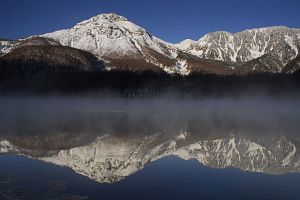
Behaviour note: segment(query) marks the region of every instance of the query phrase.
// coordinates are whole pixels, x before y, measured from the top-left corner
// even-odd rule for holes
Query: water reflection
[[[216,138],[196,138],[192,136],[187,132],[183,132],[173,137],[165,137],[161,134],[157,133],[149,136],[141,137],[120,137],[109,135],[105,135],[97,138],[89,144],[64,150],[49,151],[41,150],[42,154],[37,150],[28,149],[17,146],[7,140],[0,141],[0,149],[1,153],[14,153],[24,155],[55,164],[69,167],[78,173],[100,182],[112,183],[121,180],[143,168],[149,163],[164,157],[171,156],[177,156],[183,159],[196,159],[201,163],[208,166],[218,168],[235,167],[243,170],[268,173],[273,174],[279,174],[293,172],[299,172],[300,166],[300,157],[299,157],[297,140],[283,137],[248,138],[232,134],[226,137]]]
[[[275,175],[300,171],[299,136],[300,125],[298,121],[300,114],[297,101],[275,101],[268,99],[259,100],[247,99],[238,100],[230,99],[198,101],[149,101],[127,102],[116,100],[74,99],[58,99],[39,98],[35,99],[1,99],[1,105],[5,105],[0,115],[1,122],[0,154],[16,154],[40,160],[57,165],[69,167],[77,173],[101,183],[115,183],[141,170],[151,162],[170,156],[176,156],[185,160],[194,159],[207,166],[215,168],[222,168],[233,167],[248,171],[266,173]]]

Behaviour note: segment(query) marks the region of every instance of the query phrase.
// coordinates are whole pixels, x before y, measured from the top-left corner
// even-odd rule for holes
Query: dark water
[[[176,157],[168,157],[151,163],[142,170],[118,183],[112,184],[99,184],[75,173],[70,169],[49,164],[39,161],[17,156],[1,156],[0,161],[1,166],[0,171],[18,178],[9,185],[9,190],[23,194],[27,198],[31,198],[35,199],[44,198],[65,198],[73,193],[73,198],[83,199],[87,196],[91,199],[196,199],[295,199],[299,199],[299,182],[300,178],[299,174],[289,174],[277,176],[257,173],[250,173],[231,168],[222,170],[218,169],[213,169],[202,165],[195,160],[191,160],[185,161]]]
[[[144,100],[101,99],[76,97],[70,98],[55,97],[15,98],[0,98],[0,199],[273,199],[299,199],[300,193],[300,122],[300,99],[272,99],[264,97],[231,98],[223,99],[181,100],[160,99]]]

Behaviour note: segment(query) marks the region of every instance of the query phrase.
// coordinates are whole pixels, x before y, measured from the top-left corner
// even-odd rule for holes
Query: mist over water
[[[209,98],[197,100],[178,99],[174,98],[140,99],[133,100],[121,98],[66,97],[52,96],[54,97],[4,97],[0,98],[0,131],[1,135],[15,134],[43,134],[60,132],[71,133],[82,133],[95,135],[110,134],[124,135],[131,134],[152,134],[156,132],[161,132],[165,134],[177,134],[181,131],[187,131],[192,134],[199,135],[217,134],[218,135],[234,133],[242,134],[275,135],[291,135],[298,136],[300,128],[299,120],[300,118],[300,98],[294,98],[276,99],[263,96],[255,97],[227,98]]]

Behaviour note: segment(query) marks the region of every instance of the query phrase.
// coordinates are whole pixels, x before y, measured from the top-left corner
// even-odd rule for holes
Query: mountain
[[[51,163],[71,168],[76,172],[98,182],[114,183],[121,180],[142,169],[149,163],[167,156],[177,156],[183,159],[195,159],[205,165],[216,168],[222,168],[233,167],[248,171],[272,174],[279,174],[296,172],[300,173],[300,166],[299,141],[296,139],[289,139],[283,136],[248,137],[239,135],[230,135],[212,138],[208,137],[195,137],[184,131],[177,135],[167,137],[159,133],[147,136],[140,136],[121,137],[110,135],[105,135],[97,138],[89,144],[59,151],[49,151],[42,155],[36,156],[36,150],[25,149],[14,145],[10,141],[4,140],[0,140],[0,153],[15,153],[31,157]]]
[[[176,61],[175,56],[177,50],[167,43],[153,36],[143,28],[129,21],[124,17],[112,13],[110,14],[102,14],[91,18],[77,24],[72,28],[42,35],[42,36],[54,39],[58,41],[63,45],[88,51],[92,53],[98,57],[107,61],[109,68],[133,68],[138,70],[149,69],[162,69],[173,72],[178,64]]]
[[[145,70],[160,71],[161,69],[168,73],[178,73],[183,75],[187,75],[191,72],[218,73],[224,74],[223,72],[227,74],[230,69],[226,63],[218,62],[211,60],[201,59],[183,52],[172,44],[166,42],[152,35],[143,28],[131,22],[125,18],[115,14],[111,13],[109,14],[102,14],[77,24],[72,28],[42,35],[42,37],[48,37],[57,40],[63,45],[74,47],[91,52],[101,59],[105,60],[109,69],[127,70],[136,71]]]
[[[243,68],[249,68],[249,70],[261,72],[261,71],[270,72],[281,72],[285,65],[297,56],[299,52],[300,42],[300,29],[294,29],[282,26],[278,26],[276,27],[262,28],[247,30],[233,34],[228,32],[222,31],[210,33],[201,38],[197,41],[187,40],[175,45],[175,46],[184,51],[202,58],[222,61],[235,64]]]
[[[232,33],[221,31],[209,33],[197,41],[188,39],[178,44],[172,44],[162,40],[152,35],[148,31],[125,18],[113,13],[101,14],[84,21],[78,23],[72,28],[57,31],[14,41],[10,40],[0,39],[0,57],[24,46],[40,45],[47,46],[60,45],[88,52],[104,63],[106,70],[116,70],[138,72],[143,71],[166,72],[170,74],[178,73],[184,75],[199,73],[225,75],[238,74],[259,73],[263,72],[274,73],[288,72],[286,66],[299,55],[300,41],[300,29],[296,29],[280,26],[247,30],[236,33]],[[38,43],[31,43],[27,41],[33,38],[41,38]]]

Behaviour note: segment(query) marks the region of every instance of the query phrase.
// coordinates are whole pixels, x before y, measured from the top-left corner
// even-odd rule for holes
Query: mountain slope
[[[17,63],[22,64],[31,63],[36,63],[42,65],[49,65],[54,67],[57,66],[72,66],[76,67],[78,71],[94,71],[101,68],[101,62],[95,57],[91,54],[74,48],[61,46],[25,46],[27,47],[22,47],[15,50],[1,57],[1,61]],[[63,69],[56,68],[58,69],[53,69],[54,71],[58,70],[59,71]]]
[[[282,72],[289,73],[293,73],[299,70],[300,70],[300,54],[298,54],[298,56],[289,62],[282,70]]]
[[[97,71],[102,70],[104,66],[102,61],[101,61],[92,54],[81,50],[69,47],[63,46],[56,42],[46,38],[42,38],[34,37],[18,42],[18,45],[15,47],[8,53],[0,57],[0,75],[8,77],[18,74],[26,74],[30,75],[43,73],[48,72],[70,72],[93,71]]]

